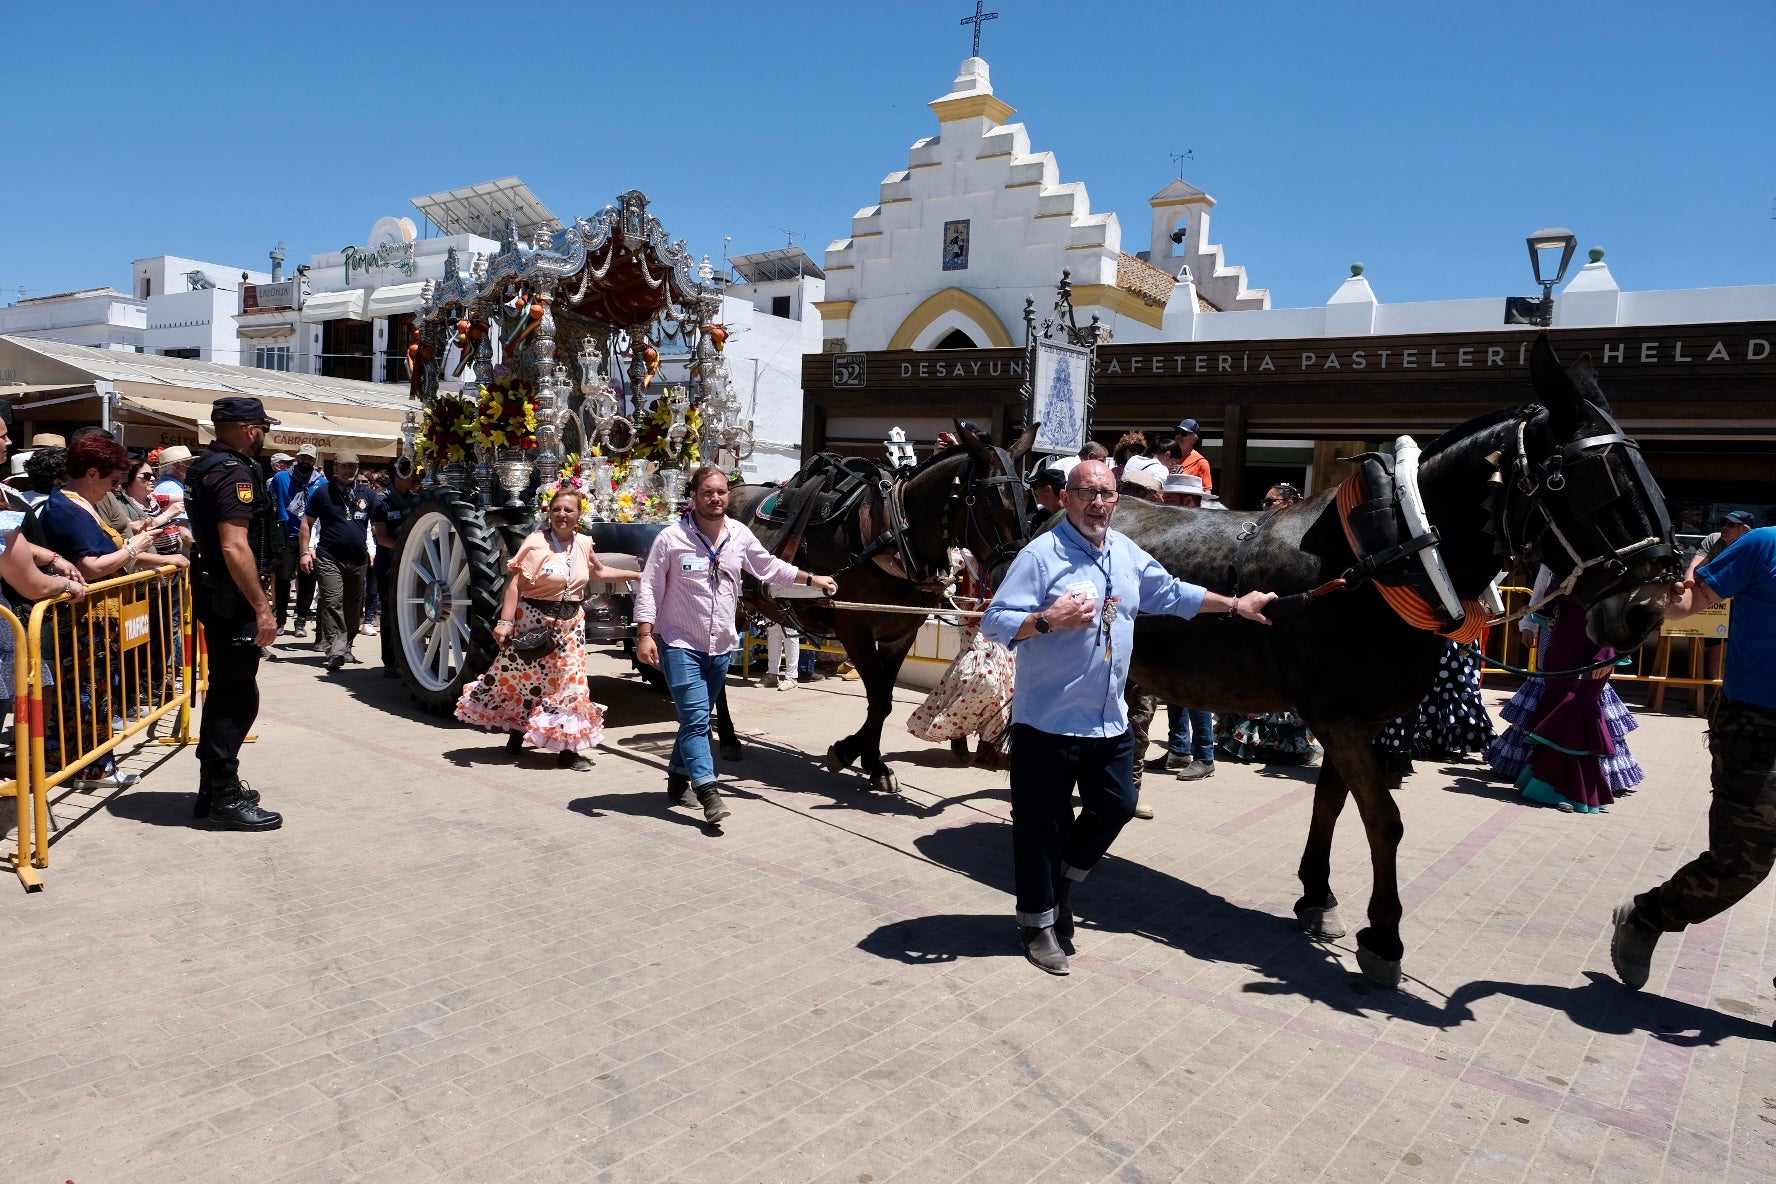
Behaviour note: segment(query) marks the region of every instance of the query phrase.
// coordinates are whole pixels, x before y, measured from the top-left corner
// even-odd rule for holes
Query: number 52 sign
[[[860,353],[842,353],[833,355],[832,368],[832,387],[840,389],[861,389],[867,387],[867,355]]]

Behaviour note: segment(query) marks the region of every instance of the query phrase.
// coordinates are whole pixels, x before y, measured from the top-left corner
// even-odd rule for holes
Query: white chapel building
[[[1095,312],[1119,342],[1190,339],[1198,312],[1269,309],[1269,292],[1249,287],[1243,267],[1226,265],[1220,248],[1207,242],[1212,197],[1180,179],[1151,197],[1150,242],[1138,255],[1126,250],[1116,214],[1093,212],[1084,183],[1063,181],[1054,153],[1033,150],[1025,125],[1006,122],[1015,110],[994,93],[984,59],[966,59],[949,92],[930,103],[939,123],[939,132],[912,145],[907,167],[884,177],[877,202],[856,212],[849,237],[834,241],[825,254],[826,299],[820,303],[826,352],[1021,346],[1025,298],[1034,296],[1038,318],[1048,313],[1061,272],[1070,272],[1074,304],[1083,325]]]

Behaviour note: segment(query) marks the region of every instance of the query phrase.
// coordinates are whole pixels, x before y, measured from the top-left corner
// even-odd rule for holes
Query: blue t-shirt
[[[1733,600],[1725,663],[1724,693],[1731,699],[1776,710],[1776,526],[1752,530],[1718,554],[1698,571],[1697,576],[1721,598]]]
[[[279,519],[287,538],[296,539],[299,535],[301,521],[305,513],[307,495],[319,484],[325,481],[325,477],[317,470],[310,470],[310,479],[305,486],[296,479],[296,470],[292,468],[275,474],[270,478],[269,487],[273,496]]]
[[[76,562],[81,558],[109,555],[119,550],[119,546],[87,509],[71,500],[62,489],[56,489],[48,495],[36,512],[48,546],[70,562]]]
[[[1083,737],[1116,737],[1128,730],[1124,691],[1133,643],[1134,619],[1140,612],[1194,618],[1202,603],[1205,589],[1175,578],[1129,538],[1111,529],[1102,550],[1090,543],[1067,521],[1060,521],[1053,530],[1034,539],[1017,555],[982,619],[981,635],[1016,651],[1013,720],[1053,734]],[[1102,609],[1107,595],[1118,603],[1107,641],[1101,627],[1055,630],[1016,641],[1015,636],[1030,613],[1047,609],[1074,587],[1089,595]]]

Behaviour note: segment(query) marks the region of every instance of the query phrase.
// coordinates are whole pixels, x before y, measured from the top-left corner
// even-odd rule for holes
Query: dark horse
[[[1384,986],[1398,985],[1402,952],[1396,854],[1403,832],[1398,807],[1385,787],[1370,743],[1385,723],[1413,708],[1432,686],[1446,639],[1407,625],[1368,582],[1325,595],[1292,613],[1275,612],[1272,627],[1216,616],[1185,622],[1143,616],[1138,622],[1131,677],[1160,700],[1234,712],[1271,712],[1293,706],[1326,748],[1300,870],[1303,893],[1295,908],[1304,930],[1325,939],[1344,935],[1329,879],[1333,830],[1348,794],[1356,799],[1371,851],[1373,882],[1366,927],[1357,934],[1359,965],[1367,977]],[[1587,627],[1593,641],[1625,651],[1636,649],[1658,628],[1675,555],[1661,495],[1631,442],[1614,423],[1587,358],[1562,370],[1544,336],[1535,343],[1531,372],[1538,403],[1493,413],[1456,428],[1425,449],[1419,487],[1455,589],[1463,599],[1476,599],[1510,558],[1545,562],[1588,608]],[[1294,600],[1351,570],[1355,558],[1330,490],[1254,524],[1249,515],[1124,504],[1114,525],[1180,576],[1224,593],[1269,589]]]
[[[1033,427],[1009,448],[996,447],[970,423],[957,421],[958,446],[929,458],[901,476],[883,470],[884,483],[869,491],[863,505],[829,523],[809,528],[795,560],[800,567],[837,578],[839,601],[939,610],[951,546],[967,548],[989,572],[1003,568],[1028,536],[1026,509],[1016,467],[1034,437]],[[827,767],[836,773],[859,760],[875,791],[897,792],[899,782],[880,754],[881,729],[892,708],[892,691],[902,664],[926,618],[923,613],[873,612],[833,608],[816,600],[781,600],[749,596],[746,610],[821,636],[836,636],[860,675],[867,694],[868,714],[862,727],[827,750]],[[728,514],[750,525],[768,547],[774,544],[774,534],[753,518],[756,508],[775,486],[742,485],[733,490]]]

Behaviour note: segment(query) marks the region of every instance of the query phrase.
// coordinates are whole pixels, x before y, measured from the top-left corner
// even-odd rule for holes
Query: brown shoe
[[[697,791],[697,797],[704,810],[706,821],[711,824],[717,824],[732,814],[731,810],[726,807],[717,789],[712,786]]]
[[[1215,774],[1216,762],[1195,760],[1176,774],[1177,779],[1183,781],[1196,781],[1211,777]]]

